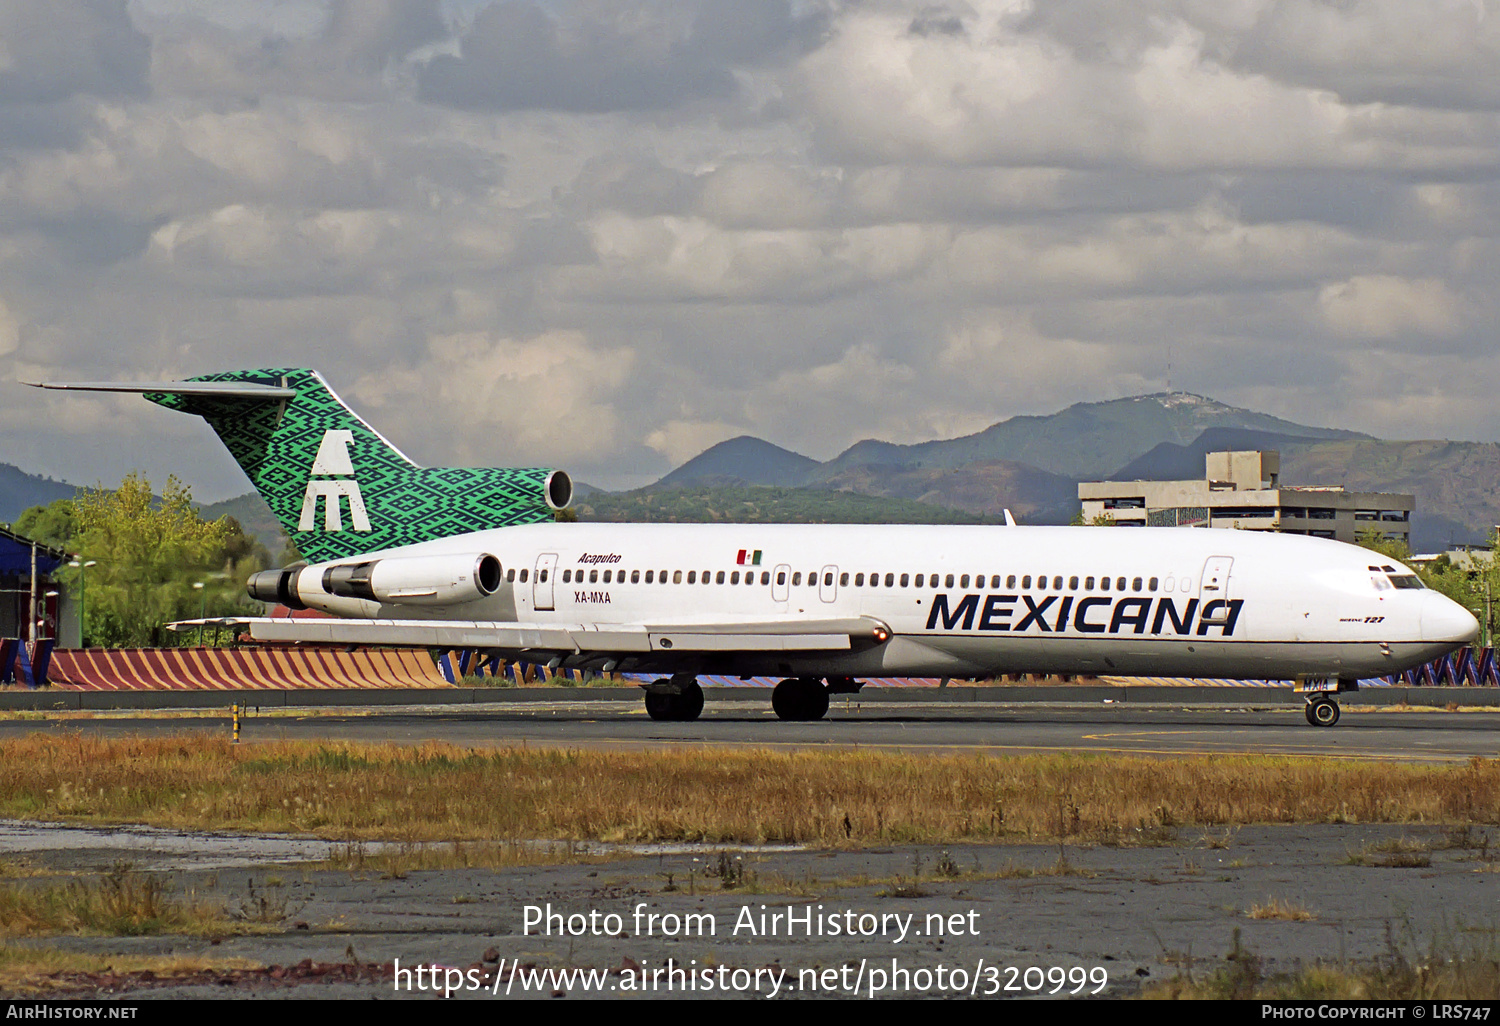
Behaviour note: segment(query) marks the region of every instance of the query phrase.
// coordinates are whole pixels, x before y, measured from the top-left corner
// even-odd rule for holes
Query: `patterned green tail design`
[[[283,401],[250,396],[212,397],[153,392],[146,397],[168,408],[205,417],[308,561],[321,562],[485,529],[552,520],[553,512],[547,501],[549,469],[430,469],[417,467],[355,414],[331,390],[316,371],[304,369],[267,369],[207,375],[190,380],[209,382],[248,382],[294,388],[297,398]]]

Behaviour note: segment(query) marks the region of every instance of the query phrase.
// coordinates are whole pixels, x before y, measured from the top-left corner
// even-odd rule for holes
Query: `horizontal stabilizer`
[[[33,387],[62,390],[131,393],[168,394],[225,398],[241,398],[274,401],[294,399],[297,393],[292,388],[249,382],[215,382],[170,381],[166,382],[25,382]]]

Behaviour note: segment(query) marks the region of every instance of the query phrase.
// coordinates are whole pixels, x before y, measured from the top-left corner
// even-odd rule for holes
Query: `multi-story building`
[[[1208,453],[1204,480],[1083,482],[1077,487],[1085,523],[1112,520],[1116,526],[1197,526],[1265,530],[1330,538],[1353,543],[1359,534],[1373,533],[1409,544],[1413,495],[1347,491],[1339,486],[1282,486],[1279,482],[1279,451],[1242,451]]]

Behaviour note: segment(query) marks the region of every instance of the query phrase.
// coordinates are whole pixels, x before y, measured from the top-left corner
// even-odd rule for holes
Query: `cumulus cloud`
[[[1134,17],[1130,45],[1082,46],[1050,32],[1048,20],[1029,24],[1010,3],[987,3],[966,20],[964,32],[913,32],[909,14],[879,6],[850,13],[841,20],[832,39],[802,63],[802,91],[825,147],[837,159],[869,163],[937,161],[962,164],[1094,166],[1107,162],[1167,171],[1307,167],[1472,168],[1490,160],[1489,124],[1462,115],[1431,111],[1418,120],[1405,110],[1349,104],[1324,87],[1308,85],[1234,63],[1221,41],[1188,18],[1165,11],[1155,18]]]
[[[1292,418],[1387,433],[1500,438],[1491,325],[1500,308],[1500,114],[1494,101],[1500,13],[1492,3],[1292,0],[695,0],[622,6],[598,0],[308,0],[282,5],[152,0],[0,3],[0,377],[173,377],[235,366],[317,365],[407,451],[427,463],[558,464],[603,487],[640,485],[712,443],[745,432],[823,458],[868,435],[905,443],[974,431],[1005,416],[1163,388],[1170,360],[1174,384]],[[200,426],[130,399],[79,402],[1,385],[0,439],[26,469],[84,480],[183,470],[213,499],[244,491],[244,479]]]
[[[97,97],[146,96],[151,41],[132,24],[125,0],[57,0],[43,4],[19,0],[0,2],[0,104],[46,104],[85,94]]]
[[[416,431],[434,407],[452,409],[449,464],[512,465],[523,452],[531,460],[560,464],[612,455],[621,448],[614,399],[631,372],[634,354],[627,349],[606,350],[592,345],[581,332],[555,331],[529,338],[501,338],[485,332],[467,332],[431,337],[421,361],[360,378],[353,390],[355,397],[383,421],[393,422],[397,430]]]
[[[439,54],[418,75],[422,99],[465,108],[497,110],[534,109],[596,113],[670,108],[697,99],[722,99],[736,93],[735,67],[759,62],[806,36],[814,20],[794,18],[787,0],[695,0],[691,3],[653,3],[626,8],[612,3],[579,0],[561,5],[557,15],[531,0],[501,0],[481,10],[461,38],[458,55]]]
[[[1319,304],[1326,322],[1333,331],[1349,336],[1372,339],[1385,339],[1408,332],[1423,336],[1444,337],[1458,332],[1462,322],[1461,301],[1443,281],[1430,278],[1409,280],[1391,275],[1363,275],[1323,287],[1319,295]]]

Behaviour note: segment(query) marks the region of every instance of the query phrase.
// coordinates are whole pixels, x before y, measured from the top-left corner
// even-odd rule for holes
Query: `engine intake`
[[[322,573],[322,589],[331,595],[390,604],[435,605],[459,604],[484,598],[494,593],[502,582],[502,567],[498,558],[490,554],[459,554],[447,556],[389,558],[330,567]]]

